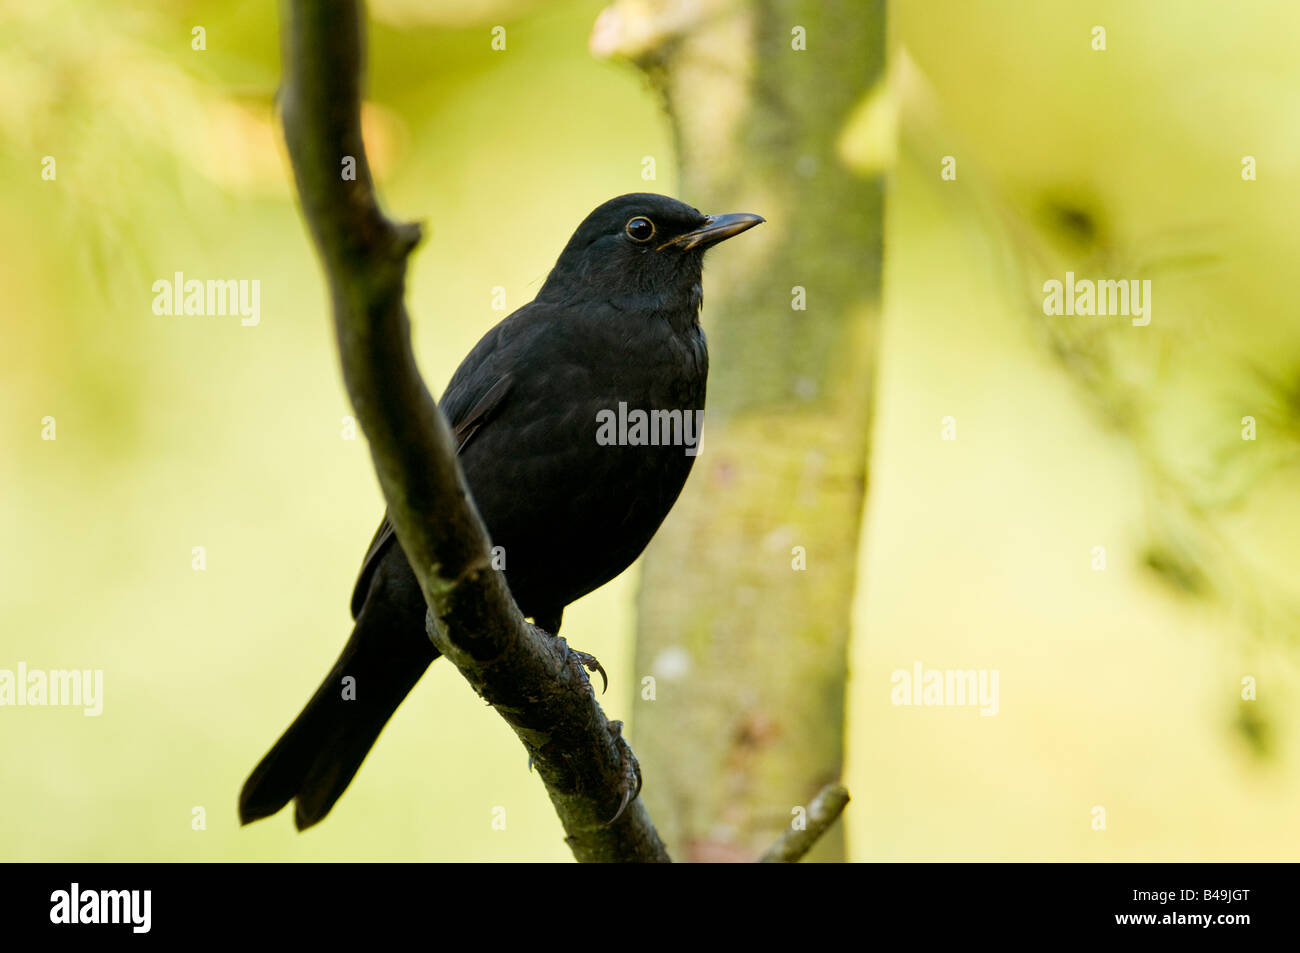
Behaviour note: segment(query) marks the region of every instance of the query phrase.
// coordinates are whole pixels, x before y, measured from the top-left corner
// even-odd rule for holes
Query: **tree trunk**
[[[769,222],[710,256],[704,284],[711,370],[704,436],[694,475],[645,557],[639,598],[633,738],[646,772],[644,796],[675,856],[695,860],[755,860],[824,785],[840,778],[843,758],[847,646],[866,482],[880,288],[883,190],[880,176],[864,177],[846,168],[836,149],[850,113],[883,75],[884,2],[700,2],[695,4],[621,5],[610,7],[597,24],[592,47],[633,57],[664,96],[678,150],[682,198],[709,213],[751,210]],[[844,859],[843,825],[836,825],[808,855],[815,860]]]

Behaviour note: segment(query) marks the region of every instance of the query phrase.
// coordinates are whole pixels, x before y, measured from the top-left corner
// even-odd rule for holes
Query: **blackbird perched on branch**
[[[620,574],[641,553],[677,499],[694,461],[694,426],[704,408],[708,357],[699,321],[703,255],[708,248],[765,220],[751,213],[708,216],[670,197],[638,192],[609,200],[586,217],[566,246],[535,299],[490,329],[459,366],[439,404],[456,435],[460,463],[518,606],[543,630],[557,635],[565,606]],[[295,799],[295,824],[301,830],[322,821],[348,785],[385,724],[438,654],[424,628],[427,604],[386,516],[366,554],[350,604],[356,627],[336,663],[299,716],[248,777],[238,803],[243,824],[270,816]]]

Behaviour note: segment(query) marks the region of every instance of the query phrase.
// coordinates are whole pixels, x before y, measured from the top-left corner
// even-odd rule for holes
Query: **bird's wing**
[[[514,376],[507,372],[496,379],[483,395],[475,401],[468,413],[463,418],[452,423],[457,444],[457,455],[461,453],[482,424],[487,421],[502,402],[514,383]]]
[[[379,558],[388,544],[394,537],[395,533],[386,511],[364,558],[354,589],[351,600],[351,612],[354,620],[358,617],[364,604],[371,580]]]
[[[454,415],[459,407],[470,407],[458,420],[454,417],[450,420],[457,445],[457,453],[461,453],[477,431],[500,405],[510,390],[514,380],[513,375],[506,373],[494,379],[488,388],[473,403],[459,399],[464,393],[464,388],[455,388],[455,380],[441,406],[446,414]],[[386,549],[395,538],[394,529],[386,512],[364,558],[351,600],[351,611],[354,619],[358,616],[364,603],[376,565]]]

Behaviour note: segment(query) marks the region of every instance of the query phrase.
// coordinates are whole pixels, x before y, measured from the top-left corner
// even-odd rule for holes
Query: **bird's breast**
[[[675,332],[661,321],[585,328],[585,333],[561,333],[533,345],[510,369],[515,384],[497,415],[479,431],[462,456],[462,464],[494,544],[504,546],[511,586],[526,594],[545,590],[564,595],[564,603],[596,587],[626,568],[644,548],[682,491],[703,437],[708,352],[698,326],[688,333]]]

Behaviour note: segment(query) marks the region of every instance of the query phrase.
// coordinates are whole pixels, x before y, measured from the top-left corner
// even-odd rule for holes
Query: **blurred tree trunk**
[[[634,738],[647,778],[644,796],[675,856],[685,860],[755,859],[827,782],[839,780],[843,760],[847,646],[866,482],[879,304],[883,191],[880,176],[863,177],[845,168],[836,147],[850,114],[881,77],[884,60],[884,2],[668,2],[615,3],[599,19],[591,43],[597,53],[623,53],[642,67],[663,96],[673,125],[681,173],[680,197],[707,212],[757,211],[769,222],[711,255],[705,281],[711,372],[704,437],[693,477],[645,557],[638,607],[636,672],[654,676],[654,699],[642,684],[634,710]],[[843,825],[836,825],[809,855],[814,861],[844,858]]]

